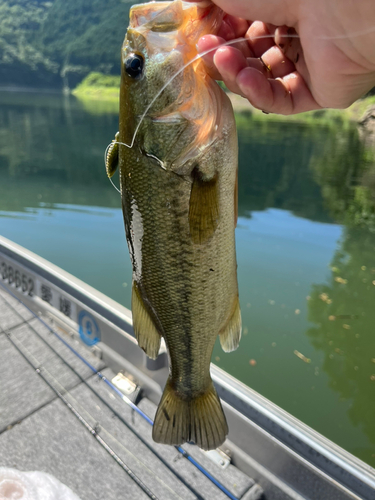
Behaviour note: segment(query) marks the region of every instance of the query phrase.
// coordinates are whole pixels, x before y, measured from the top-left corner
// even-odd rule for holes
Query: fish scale
[[[233,112],[229,99],[216,83],[208,77],[201,62],[191,65],[165,88],[156,101],[152,101],[160,88],[196,54],[196,42],[201,35],[216,30],[222,18],[222,11],[216,6],[201,8],[197,5],[177,1],[136,5],[131,9],[130,24],[122,49],[122,75],[120,95],[120,123],[117,156],[111,151],[107,171],[112,175],[117,161],[119,166],[125,228],[133,269],[132,305],[134,330],[139,344],[151,358],[157,357],[161,336],[165,339],[170,359],[170,373],[155,419],[152,436],[156,442],[179,445],[187,441],[193,441],[204,449],[212,449],[223,443],[228,431],[226,420],[210,375],[210,362],[214,345],[218,334],[225,352],[237,348],[241,333],[241,321],[236,270],[235,237],[237,162],[237,137]],[[150,108],[141,124],[136,123],[148,105]]]

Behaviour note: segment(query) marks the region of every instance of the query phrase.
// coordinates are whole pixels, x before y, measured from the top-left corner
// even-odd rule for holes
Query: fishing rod
[[[108,385],[117,396],[141,416],[149,425],[153,426],[153,420],[126,396],[109,380],[77,351],[64,339],[49,325],[25,304],[10,290],[2,282],[0,284],[3,288],[29,311],[41,323],[52,333],[96,375],[107,385]],[[194,466],[231,500],[240,500],[234,495],[208,471],[194,458],[185,450],[180,446],[175,446],[176,450]],[[63,361],[96,395],[96,393],[76,371],[64,359]],[[23,319],[16,309],[3,298],[8,304],[15,311],[17,315]],[[116,414],[116,413],[108,403],[104,401],[103,402]],[[40,336],[33,327],[29,325],[38,336]],[[198,494],[198,499],[202,496]],[[49,347],[56,352],[50,345]],[[56,354],[61,358],[61,357],[57,352]],[[188,489],[191,489],[190,484]],[[99,395],[97,396],[101,399]]]
[[[32,325],[28,325],[35,335],[71,370],[90,391],[94,393],[97,398],[134,434],[148,449],[152,453],[174,474],[179,481],[183,484],[196,496],[197,500],[204,500],[203,498],[195,488],[188,483],[153,447],[131,426],[119,412],[112,407],[109,402],[104,399],[87,381],[69,362],[65,360],[61,354],[53,347],[43,337]],[[1,297],[3,301],[7,303],[19,317],[22,317],[4,297]],[[125,396],[120,391],[116,391],[123,401]],[[40,318],[31,311],[44,325],[48,327],[41,318]],[[102,373],[102,377],[98,378],[104,381],[108,380]],[[73,351],[81,360],[81,355],[73,350]],[[168,488],[168,486],[164,483],[162,484]],[[20,301],[22,305],[26,306]],[[133,404],[131,400],[128,401]],[[155,478],[159,481],[158,477]],[[66,344],[69,348],[69,344]],[[62,339],[63,342],[66,342]],[[92,365],[88,362],[89,365]],[[114,386],[115,389],[118,389]]]
[[[44,381],[62,401],[81,423],[99,443],[105,450],[118,464],[126,473],[151,500],[158,500],[158,498],[143,482],[132,470],[116,453],[100,435],[99,435],[97,426],[93,427],[90,424],[52,383],[48,379],[44,373],[46,369],[41,365],[35,367],[22,350],[12,338],[12,333],[8,332],[4,332],[8,339],[26,361]]]

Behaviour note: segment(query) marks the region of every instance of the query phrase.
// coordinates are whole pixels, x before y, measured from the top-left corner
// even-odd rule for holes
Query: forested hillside
[[[120,70],[120,49],[128,23],[129,7],[136,1],[128,0],[0,0],[0,87],[19,86],[53,88],[73,87],[92,70],[110,74],[118,74]]]

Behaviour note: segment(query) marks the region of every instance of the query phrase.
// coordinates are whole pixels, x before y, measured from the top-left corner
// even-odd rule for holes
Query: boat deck
[[[99,357],[53,322],[47,315],[34,313],[0,285],[0,465],[26,471],[35,470],[50,473],[73,490],[83,500],[95,500],[127,498],[138,499],[150,498],[166,500],[173,499],[228,499],[257,500],[263,496],[262,490],[255,481],[220,457],[217,464],[196,446],[184,445],[182,453],[174,447],[154,444],[151,437],[151,425],[141,413],[153,418],[157,406],[135,390],[132,396],[140,410],[130,406],[130,402],[109,384],[116,375]]]

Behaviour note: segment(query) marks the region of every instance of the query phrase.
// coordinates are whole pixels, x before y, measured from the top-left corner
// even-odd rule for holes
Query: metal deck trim
[[[343,493],[343,498],[357,498],[358,493],[364,500],[375,500],[375,470],[281,409],[265,398],[213,365],[211,371],[218,393],[225,403],[228,420],[238,421],[238,414],[244,422],[260,435],[259,430],[263,430],[263,439],[271,440],[277,448],[279,454],[292,457],[294,462],[315,477],[324,476]],[[131,321],[131,313],[126,308],[54,265],[7,239],[0,237],[0,253],[59,288],[90,311],[112,331],[107,332],[98,347],[102,346],[104,356],[118,367],[124,359],[128,367],[132,366],[140,373],[152,400],[157,401],[160,396],[161,389],[155,391],[156,386],[162,385],[167,377],[166,357],[157,369],[148,366],[147,358],[136,346]],[[232,426],[229,438],[239,448],[245,439]],[[45,303],[48,311],[62,321],[64,317]],[[13,288],[11,291],[22,297],[22,293]],[[276,475],[282,480],[283,476],[279,469]],[[259,465],[266,466],[260,459]]]

